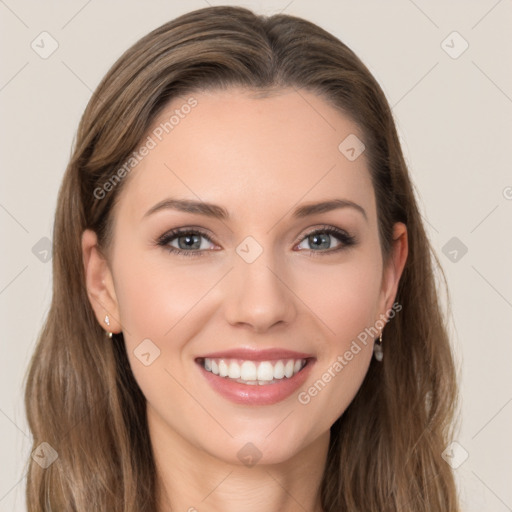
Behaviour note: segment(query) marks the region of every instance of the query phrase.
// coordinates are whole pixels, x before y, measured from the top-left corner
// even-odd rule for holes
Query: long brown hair
[[[312,23],[289,15],[259,16],[244,8],[212,7],[191,12],[161,26],[137,42],[120,57],[97,88],[82,117],[72,155],[59,192],[53,236],[53,299],[28,371],[25,400],[29,425],[34,437],[33,449],[45,441],[59,454],[46,469],[30,458],[26,493],[29,512],[57,510],[90,511],[156,512],[157,508],[157,476],[147,428],[144,397],[131,372],[121,333],[108,342],[93,313],[86,291],[81,250],[81,234],[87,227],[97,232],[100,248],[108,247],[112,223],[112,208],[123,187],[123,180],[99,200],[96,193],[135,150],[170,99],[199,90],[237,86],[261,92],[288,87],[315,92],[358,124],[364,136],[377,205],[380,241],[384,260],[390,255],[393,223],[400,221],[408,226],[409,256],[400,281],[396,300],[403,308],[384,328],[384,362],[373,361],[358,394],[343,415],[332,425],[330,445],[321,490],[323,511],[378,511],[453,512],[458,510],[453,474],[441,455],[449,441],[456,397],[455,370],[435,279],[439,264],[426,235],[388,103],[378,83],[356,55],[338,39]]]

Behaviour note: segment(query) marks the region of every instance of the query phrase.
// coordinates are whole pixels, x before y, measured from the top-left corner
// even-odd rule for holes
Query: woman
[[[425,233],[389,107],[377,81],[348,47],[312,23],[286,15],[264,17],[236,7],[211,7],[186,14],[156,29],[133,46],[114,65],[91,98],[79,126],[75,147],[59,193],[54,230],[54,283],[52,304],[29,370],[26,392],[27,415],[34,439],[27,489],[28,510],[160,511],[426,511],[458,511],[453,475],[441,455],[448,444],[456,394],[453,361],[433,276],[435,258]]]

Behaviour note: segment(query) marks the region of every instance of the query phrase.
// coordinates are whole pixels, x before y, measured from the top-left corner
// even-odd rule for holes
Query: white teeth
[[[218,367],[219,367],[219,374],[221,377],[225,377],[227,376],[229,372],[228,367],[225,361],[224,360],[220,360]]]
[[[283,378],[285,374],[284,369],[284,364],[282,361],[278,361],[275,365],[273,371],[273,377],[276,379],[281,379]]]
[[[288,360],[285,366],[284,372],[286,377],[289,378],[293,375],[294,371],[294,361],[292,360]]]
[[[306,365],[306,359],[269,361],[264,361],[258,362],[247,360],[216,359],[204,358],[203,365],[206,370],[222,377],[227,377],[242,383],[252,385],[261,385],[273,383],[284,378],[290,378],[297,373]]]
[[[257,380],[262,381],[269,381],[273,380],[273,367],[271,363],[267,361],[263,362],[261,362],[258,367],[257,376]]]
[[[257,380],[257,369],[255,363],[251,361],[245,361],[242,363],[241,370],[241,374],[240,378],[243,380],[248,381]]]
[[[229,368],[228,377],[232,379],[237,379],[241,377],[241,370],[240,365],[236,362],[234,361],[230,363]]]

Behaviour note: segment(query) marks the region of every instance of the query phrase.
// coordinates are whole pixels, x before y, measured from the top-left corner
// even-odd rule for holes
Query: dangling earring
[[[109,315],[106,315],[104,320],[108,327],[109,325],[110,327],[110,320],[108,316]],[[112,338],[113,333],[109,331],[107,331],[108,338]]]
[[[382,338],[382,330],[381,330],[379,338],[379,342],[376,341],[374,344],[374,356],[377,361],[380,362],[383,360]]]

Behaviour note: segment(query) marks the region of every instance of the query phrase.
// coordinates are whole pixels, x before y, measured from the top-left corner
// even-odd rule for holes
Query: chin
[[[205,445],[204,448],[212,456],[226,463],[226,464],[250,467],[257,465],[273,465],[285,463],[300,454],[311,441],[305,437],[301,440],[290,436],[289,428],[279,432],[275,432],[269,435],[267,431],[265,433],[259,432],[252,435],[245,433],[237,437],[227,439],[222,443],[212,446]]]

